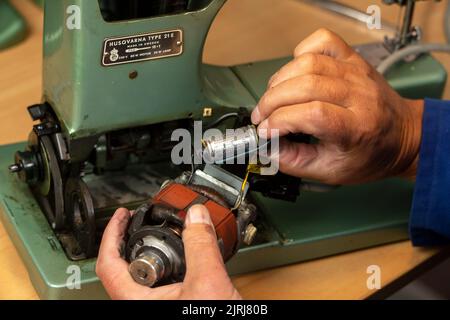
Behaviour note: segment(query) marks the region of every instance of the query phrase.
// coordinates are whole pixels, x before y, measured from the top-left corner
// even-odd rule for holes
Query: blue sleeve
[[[450,101],[446,101],[427,99],[425,102],[425,106],[423,118],[422,139],[420,148],[418,168],[417,173],[410,222],[410,235],[413,244],[417,246],[425,246],[450,244]]]

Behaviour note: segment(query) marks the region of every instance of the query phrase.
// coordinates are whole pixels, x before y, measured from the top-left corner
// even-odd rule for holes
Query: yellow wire
[[[240,192],[238,198],[238,200],[234,208],[230,209],[233,211],[237,209],[238,209],[241,204],[243,199],[242,199],[249,176],[250,172],[249,167],[247,167],[247,170],[246,175],[243,181]]]
[[[243,181],[243,183],[241,187],[241,192],[243,193],[245,189],[245,187],[247,183],[249,177],[250,171],[248,167],[247,170],[246,175]]]

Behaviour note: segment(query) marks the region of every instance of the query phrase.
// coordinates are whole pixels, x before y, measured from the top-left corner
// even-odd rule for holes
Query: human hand
[[[169,300],[182,299],[216,299],[225,300],[241,298],[231,281],[226,271],[221,254],[218,247],[216,234],[211,221],[208,210],[203,205],[195,205],[189,209],[185,222],[185,228],[182,234],[185,252],[186,266],[186,275],[183,282],[155,288],[151,288],[140,285],[133,280],[128,270],[128,263],[120,256],[120,249],[132,214],[126,209],[121,208],[116,211],[105,230],[99,252],[96,268],[96,272],[107,292],[112,299],[121,299],[130,300],[134,299],[145,300],[152,300],[165,299]]]
[[[259,133],[270,138],[272,129],[278,129],[280,138],[290,133],[303,133],[311,135],[319,139],[319,144],[300,144],[281,139],[279,155],[280,170],[285,173],[330,184],[349,184],[360,183],[398,175],[408,177],[415,177],[422,129],[423,100],[408,100],[401,97],[393,90],[382,76],[337,35],[325,29],[320,29],[300,43],[295,50],[294,59],[278,71],[271,79],[266,92],[252,114],[252,122],[258,126]]]

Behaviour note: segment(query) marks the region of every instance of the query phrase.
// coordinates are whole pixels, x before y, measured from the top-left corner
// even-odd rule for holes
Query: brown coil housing
[[[223,257],[225,261],[229,259],[234,254],[238,241],[236,218],[232,211],[228,208],[206,197],[186,186],[181,184],[172,183],[157,194],[153,201],[154,204],[160,204],[175,208],[179,211],[178,216],[184,220],[188,209],[195,204],[202,204],[207,208],[216,231],[217,238],[223,242]]]

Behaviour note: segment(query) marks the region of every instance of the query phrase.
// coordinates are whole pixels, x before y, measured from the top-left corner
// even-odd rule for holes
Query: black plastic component
[[[42,120],[46,118],[48,110],[48,105],[46,104],[37,104],[29,107],[28,106],[28,111],[33,121]]]
[[[174,14],[184,12],[188,9],[189,0],[156,0],[151,1],[145,0],[130,0],[126,1],[120,0],[99,0],[100,10],[105,21],[110,22],[144,18],[148,18],[156,16]]]
[[[262,194],[266,197],[293,202],[295,202],[300,194],[301,179],[290,176],[280,173],[273,176],[251,175],[249,181],[252,191],[260,192]]]
[[[54,119],[57,119],[50,105],[46,103],[36,104],[28,107],[28,111],[33,121],[39,121],[41,122],[33,126],[33,129],[37,136],[40,137],[45,135],[49,135],[60,131],[60,127],[59,123]]]
[[[33,126],[33,129],[37,136],[40,137],[45,135],[49,135],[60,131],[60,127],[58,123],[49,121],[45,121]]]

